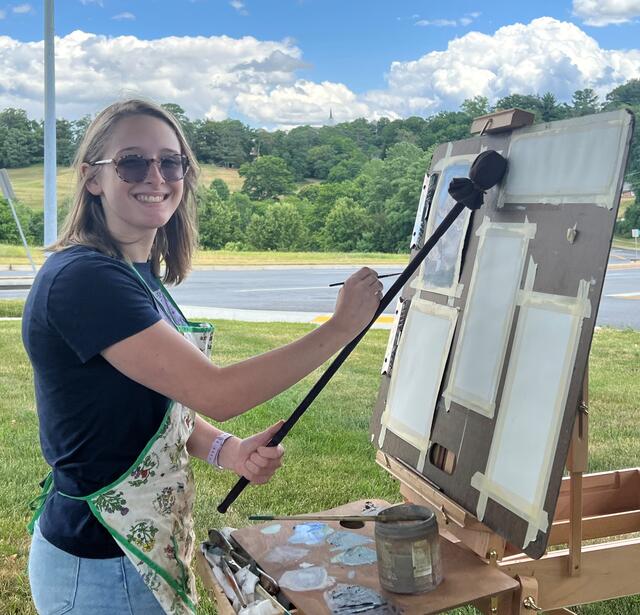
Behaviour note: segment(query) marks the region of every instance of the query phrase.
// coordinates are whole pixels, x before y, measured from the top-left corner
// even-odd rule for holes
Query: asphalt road
[[[254,310],[332,313],[338,289],[327,287],[330,283],[345,280],[357,267],[314,268],[297,268],[259,269],[240,268],[231,270],[195,270],[184,283],[171,291],[179,304],[193,306]],[[622,269],[608,269],[596,324],[620,328],[629,327],[640,330],[640,268]],[[613,251],[610,264],[629,262],[633,255],[632,251]],[[28,290],[0,290],[0,298],[25,298]],[[401,266],[383,266],[374,268],[381,274],[401,271]],[[396,278],[388,278],[383,281],[387,290]],[[386,311],[393,314],[394,301]],[[0,272],[3,277],[11,272]]]

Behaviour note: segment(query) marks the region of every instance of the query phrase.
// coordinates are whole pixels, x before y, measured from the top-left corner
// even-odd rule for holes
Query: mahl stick
[[[409,264],[383,297],[371,321],[354,339],[345,346],[294,411],[266,446],[277,446],[289,432],[366,334],[373,324],[404,286],[440,239],[466,207],[472,210],[479,209],[482,205],[484,192],[498,183],[502,178],[506,170],[507,162],[502,156],[493,150],[486,150],[477,156],[470,169],[469,178],[454,178],[449,185],[449,194],[456,200],[455,204]],[[240,478],[217,508],[218,512],[225,513],[250,482],[244,476]]]

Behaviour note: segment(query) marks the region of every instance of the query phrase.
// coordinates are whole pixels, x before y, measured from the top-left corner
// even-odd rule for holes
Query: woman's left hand
[[[279,422],[265,430],[244,439],[238,439],[234,438],[224,444],[220,452],[219,462],[221,466],[231,469],[239,475],[243,476],[251,482],[257,484],[267,483],[282,463],[282,459],[284,452],[282,445],[271,447],[266,446],[282,425],[283,421]]]

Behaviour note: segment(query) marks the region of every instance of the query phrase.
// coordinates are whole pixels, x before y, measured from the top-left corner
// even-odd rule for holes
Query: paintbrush
[[[393,273],[381,275],[377,276],[378,279],[381,279],[400,275],[403,272],[396,272],[398,273]],[[344,285],[344,281],[340,282],[334,283],[329,284],[329,287],[335,287]]]
[[[252,521],[275,521],[279,520],[288,521],[336,521],[346,527],[362,527],[364,522],[381,522],[386,523],[393,522],[416,521],[423,521],[427,519],[424,515],[408,514],[392,514],[386,515],[384,513],[376,515],[349,515],[345,516],[335,515],[294,515],[288,516],[266,515],[252,515],[247,518]]]

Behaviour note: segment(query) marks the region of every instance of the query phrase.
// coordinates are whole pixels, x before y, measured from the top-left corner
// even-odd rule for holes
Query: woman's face
[[[179,205],[183,194],[183,180],[169,183],[164,180],[156,163],[151,163],[146,179],[138,183],[128,183],[119,178],[114,164],[102,165],[92,180],[87,181],[87,188],[92,194],[100,196],[108,227],[116,240],[123,241],[134,241],[139,238],[154,234],[156,229],[167,223]],[[124,118],[117,122],[113,130],[104,154],[104,159],[117,159],[126,154],[138,154],[148,159],[152,158],[158,160],[163,156],[182,153],[179,141],[173,129],[165,122],[155,117],[147,115],[137,115]]]

